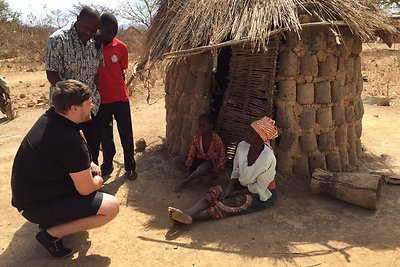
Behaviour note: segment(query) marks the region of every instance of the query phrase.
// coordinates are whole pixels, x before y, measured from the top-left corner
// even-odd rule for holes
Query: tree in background
[[[400,1],[398,0],[377,0],[380,5],[385,6],[391,5],[396,4],[394,5],[400,6]]]
[[[8,3],[4,0],[0,0],[0,22],[4,22],[19,23],[20,21],[20,19],[21,13],[11,10]]]
[[[32,12],[27,15],[28,20],[30,25],[39,27],[48,28],[61,28],[68,24],[71,21],[75,20],[77,15],[79,14],[82,8],[87,5],[79,1],[73,5],[69,10],[59,10],[61,9],[53,10],[49,10],[45,4],[42,7],[42,11],[39,13],[34,13]],[[90,6],[96,9],[101,13],[106,12],[110,12],[116,14],[117,12],[105,5],[96,5],[91,4]]]
[[[400,6],[400,0],[376,0],[379,5],[384,8],[390,10],[388,11],[395,12],[393,13],[399,12]]]
[[[75,17],[76,16],[79,14],[83,7],[88,6],[89,6],[96,9],[96,10],[100,12],[100,14],[106,12],[114,14],[116,16],[118,16],[118,12],[116,9],[110,8],[110,7],[106,5],[94,4],[86,4],[80,1],[76,2],[78,3],[72,5],[72,8],[68,10],[69,13]]]
[[[29,25],[32,26],[44,28],[60,28],[66,25],[71,19],[71,15],[59,9],[55,10],[50,10],[48,9],[46,4],[43,4],[42,9],[43,10],[39,13],[30,12],[27,16],[28,22],[29,20]]]
[[[156,14],[158,7],[158,0],[126,0],[120,3],[120,17],[121,17],[129,21],[133,24],[139,24],[149,28]]]
[[[73,5],[71,9],[68,12],[72,15],[76,16],[84,6],[88,5],[96,9],[101,13],[108,12],[113,14],[117,17],[124,19],[132,25],[138,26],[139,25],[145,27],[146,29],[149,28],[158,8],[157,0],[125,0],[120,3],[119,7],[115,9],[110,7],[106,5],[94,4],[86,4],[80,1]]]
[[[30,12],[27,16],[27,21],[23,22],[31,26],[47,28],[60,28],[64,26],[70,21],[74,20],[84,6],[90,6],[96,9],[101,13],[108,12],[113,14],[126,25],[130,25],[136,28],[144,28],[145,31],[150,27],[158,8],[158,0],[122,0],[118,8],[111,8],[110,6],[106,5],[91,3],[85,3],[81,0],[78,0],[69,10],[49,10],[44,3],[40,12]],[[0,0],[0,21],[15,21],[19,22],[20,13],[10,10],[8,3],[4,0]]]

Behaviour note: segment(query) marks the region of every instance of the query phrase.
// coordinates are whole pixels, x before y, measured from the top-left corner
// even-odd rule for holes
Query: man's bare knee
[[[101,205],[97,214],[107,216],[113,218],[119,213],[119,209],[120,203],[114,196],[104,193],[103,194],[103,199]]]

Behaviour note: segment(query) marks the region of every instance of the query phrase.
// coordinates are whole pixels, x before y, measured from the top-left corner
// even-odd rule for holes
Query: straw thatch
[[[298,33],[302,30],[302,14],[310,15],[314,18],[313,22],[331,22],[339,21],[347,24],[354,34],[366,39],[375,36],[381,37],[386,43],[390,43],[390,38],[397,34],[397,29],[390,22],[390,16],[381,10],[370,0],[310,0],[306,1],[296,0],[276,0],[272,1],[262,0],[160,0],[160,8],[149,31],[148,42],[149,55],[151,61],[162,59],[163,55],[168,52],[177,51],[208,45],[210,41],[217,43],[232,40],[241,40],[246,39],[252,44],[253,48],[266,48],[271,32],[278,29],[294,31]]]

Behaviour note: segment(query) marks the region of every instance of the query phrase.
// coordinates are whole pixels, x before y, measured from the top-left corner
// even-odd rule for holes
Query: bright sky
[[[48,10],[66,9],[64,10],[70,9],[73,4],[80,2],[89,5],[93,3],[100,5],[110,6],[112,8],[116,8],[121,0],[63,0],[6,0],[11,8],[15,11],[19,11],[23,14],[23,19],[25,19],[27,15],[31,12],[35,12],[40,13],[43,9],[43,5],[47,5],[46,6]]]

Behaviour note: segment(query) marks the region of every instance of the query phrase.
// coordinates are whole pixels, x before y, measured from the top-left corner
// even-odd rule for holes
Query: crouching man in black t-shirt
[[[22,141],[14,161],[11,183],[12,189],[12,203],[26,219],[39,225],[42,230],[35,236],[39,243],[44,246],[53,257],[67,257],[72,254],[72,250],[64,247],[61,238],[70,234],[102,226],[115,218],[119,211],[119,201],[113,196],[98,191],[103,183],[100,168],[92,162],[90,152],[82,132],[79,128],[79,124],[91,119],[90,115],[93,105],[90,98],[91,90],[86,84],[73,80],[66,80],[58,83],[53,95],[54,108],[50,108],[45,114],[40,117]]]

